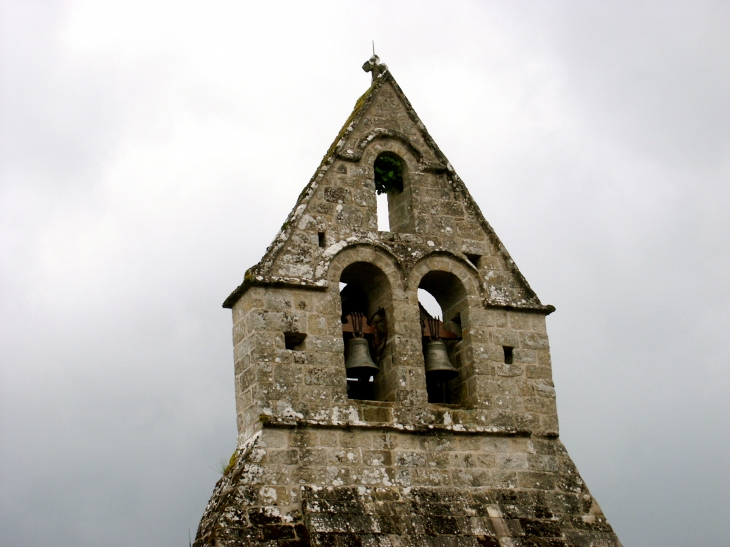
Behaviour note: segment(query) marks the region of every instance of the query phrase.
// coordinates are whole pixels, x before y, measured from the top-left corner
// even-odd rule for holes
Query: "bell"
[[[458,371],[452,365],[448,357],[446,346],[442,340],[432,340],[426,343],[425,360],[425,370],[428,379],[432,379],[438,381],[447,381],[453,379],[458,376]]]
[[[379,373],[379,368],[372,360],[370,354],[368,341],[364,338],[355,337],[348,340],[347,345],[347,357],[345,365],[347,377],[352,378],[366,379]]]

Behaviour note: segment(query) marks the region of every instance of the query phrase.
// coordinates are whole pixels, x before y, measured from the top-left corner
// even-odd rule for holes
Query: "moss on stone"
[[[236,448],[231,456],[227,465],[223,471],[223,475],[227,474],[233,469],[236,464],[237,460],[237,450]]]

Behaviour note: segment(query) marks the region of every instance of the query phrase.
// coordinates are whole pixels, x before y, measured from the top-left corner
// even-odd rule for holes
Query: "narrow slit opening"
[[[504,363],[507,364],[513,364],[513,347],[507,346],[503,346],[504,356]]]

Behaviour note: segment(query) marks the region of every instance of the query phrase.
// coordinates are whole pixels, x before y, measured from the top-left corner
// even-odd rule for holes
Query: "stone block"
[[[457,486],[461,486],[478,488],[482,488],[491,484],[492,476],[491,470],[476,468],[467,468],[456,470],[452,469],[452,483]]]
[[[281,291],[266,291],[264,299],[265,307],[270,310],[288,310],[292,308],[292,298],[290,293]]]
[[[533,471],[555,473],[559,470],[556,458],[553,456],[528,454],[527,457],[529,470]]]
[[[510,328],[516,330],[531,330],[532,324],[532,314],[516,312],[508,312],[508,323]]]
[[[344,448],[373,448],[373,434],[367,433],[357,433],[353,431],[342,431],[340,435],[340,446]]]
[[[336,330],[332,333],[328,328],[326,317],[318,314],[310,313],[307,319],[307,333],[318,335],[324,335],[328,334],[333,335],[339,335],[341,331]],[[338,324],[338,329],[340,329]]]
[[[298,386],[302,381],[302,366],[288,364],[276,364],[274,367],[274,374],[273,381],[288,386]]]
[[[525,488],[548,490],[553,490],[556,486],[555,476],[553,474],[527,471],[523,471],[518,474],[517,486]]]
[[[426,463],[426,454],[421,451],[410,451],[396,450],[392,452],[397,466],[406,467],[423,467]]]
[[[267,461],[275,464],[292,465],[299,463],[299,454],[297,449],[273,449],[267,451]]]
[[[515,348],[520,348],[520,334],[514,331],[505,329],[494,329],[492,332],[492,343],[499,346],[507,346]],[[524,333],[527,334],[536,334],[534,333]],[[531,348],[535,350],[540,348]]]
[[[289,436],[286,430],[268,429],[264,429],[259,440],[259,445],[263,447],[272,449],[277,448],[285,448],[289,446]]]
[[[362,464],[361,448],[351,447],[346,449],[336,449],[328,450],[328,464],[350,466]]]
[[[535,365],[528,365],[526,368],[526,377],[530,379],[541,379],[552,380],[552,375],[550,367]]]
[[[555,410],[555,406],[554,399],[550,399],[542,397],[528,397],[524,402],[525,409],[530,412],[536,412],[542,414],[552,414]]]
[[[327,202],[332,203],[337,203],[342,204],[351,202],[351,194],[349,189],[345,188],[339,188],[325,187],[322,194],[323,199]]]
[[[421,449],[430,452],[434,452],[453,451],[457,449],[457,444],[455,439],[450,436],[422,436],[419,440]]]
[[[549,345],[547,335],[545,334],[534,332],[520,332],[520,340],[523,347],[528,349],[543,350],[549,349]]]
[[[392,416],[391,409],[387,407],[364,407],[363,410],[363,418],[365,421],[378,422],[392,422]]]
[[[559,428],[558,419],[556,414],[545,414],[540,416],[541,430],[544,434],[546,434],[554,436],[558,436]]]
[[[518,377],[523,375],[524,371],[524,367],[520,365],[516,364],[508,364],[500,363],[495,366],[495,372],[497,376],[508,377]]]
[[[528,469],[527,454],[512,453],[507,454],[498,454],[496,459],[498,468],[509,471],[524,470]]]
[[[414,468],[412,476],[415,484],[426,486],[446,486],[451,485],[451,476],[449,471],[445,469],[425,468]]]
[[[312,386],[334,386],[346,382],[346,377],[343,364],[342,368],[339,370],[332,367],[305,367],[302,375],[304,384]]]
[[[304,385],[299,387],[299,396],[302,401],[313,403],[319,403],[332,400],[333,394],[332,388],[327,386],[322,386]]]
[[[516,348],[513,352],[513,359],[515,363],[524,364],[533,364],[537,363],[537,355],[535,350],[526,349],[522,348]]]

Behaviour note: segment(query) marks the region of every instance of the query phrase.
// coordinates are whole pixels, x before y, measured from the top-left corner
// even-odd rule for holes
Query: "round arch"
[[[329,287],[338,287],[343,271],[349,266],[357,262],[363,262],[371,264],[381,270],[387,279],[392,291],[400,293],[404,290],[404,276],[396,258],[388,250],[365,243],[360,243],[354,245],[346,246],[335,255],[330,262],[327,274],[327,279]]]
[[[480,298],[478,274],[472,265],[468,264],[461,258],[448,252],[440,251],[428,255],[419,260],[410,270],[407,282],[409,288],[413,287],[418,288],[423,277],[430,272],[435,271],[452,273],[462,283],[467,296]]]
[[[411,142],[407,136],[399,132],[385,129],[376,129],[360,140],[357,146],[361,151],[361,158],[364,159],[369,154],[368,149],[375,143],[380,147],[393,147],[397,146],[401,152],[394,150],[389,150],[403,157],[407,154],[413,157],[416,163],[415,168],[421,161],[423,155]]]
[[[395,157],[401,162],[402,170],[400,181],[401,187],[396,191],[387,191],[387,213],[378,209],[378,216],[387,215],[388,223],[387,231],[399,233],[413,233],[415,229],[414,206],[411,179],[411,174],[419,171],[420,159],[420,154],[413,148],[396,139],[383,136],[384,137],[369,141],[364,151],[361,162],[373,176],[373,181],[377,187],[375,179],[376,161],[383,156]]]

